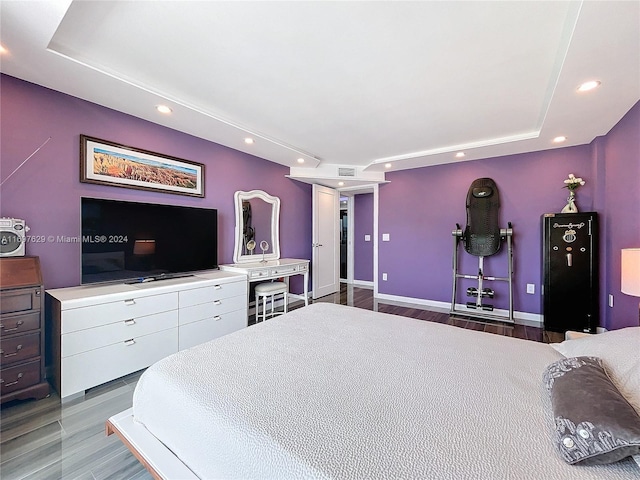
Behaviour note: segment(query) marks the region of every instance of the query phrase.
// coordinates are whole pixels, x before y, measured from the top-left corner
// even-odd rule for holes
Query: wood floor
[[[84,397],[62,404],[55,393],[45,399],[37,401],[10,402],[2,406],[0,413],[0,477],[4,480],[33,479],[66,479],[97,480],[152,479],[150,475],[115,436],[105,437],[104,423],[107,418],[131,406],[134,388],[141,371],[87,391]],[[549,337],[542,329],[519,325],[509,326],[459,319],[450,319],[447,313],[429,311],[420,306],[404,305],[393,305],[374,300],[371,289],[353,287],[343,284],[340,293],[333,294],[315,301],[342,304],[429,321],[450,324],[463,328],[478,330],[540,342],[561,341],[559,337]],[[302,306],[300,301],[290,307],[295,308]]]

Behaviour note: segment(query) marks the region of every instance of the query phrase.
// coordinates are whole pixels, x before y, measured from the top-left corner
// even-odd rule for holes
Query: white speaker
[[[29,229],[24,220],[19,219],[2,217],[0,220],[0,257],[5,257],[24,256],[25,254],[26,233]]]

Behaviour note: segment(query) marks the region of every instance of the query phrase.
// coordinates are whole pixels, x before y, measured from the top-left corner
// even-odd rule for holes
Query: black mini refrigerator
[[[542,295],[544,326],[545,330],[564,332],[568,330],[595,333],[599,322],[598,281],[598,216],[594,211],[584,213],[546,214],[542,217],[543,224],[543,277],[544,281]]]

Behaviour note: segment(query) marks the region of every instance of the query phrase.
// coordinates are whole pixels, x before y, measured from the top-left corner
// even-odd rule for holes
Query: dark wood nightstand
[[[44,292],[39,257],[8,257],[0,259],[0,404],[14,399],[45,398],[49,393],[49,386],[45,378],[45,339],[44,316]]]

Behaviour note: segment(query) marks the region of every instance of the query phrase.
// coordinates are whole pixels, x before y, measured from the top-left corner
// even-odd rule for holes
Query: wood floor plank
[[[125,445],[117,438],[113,436],[107,437],[104,433],[101,435],[95,435],[81,445],[77,445],[72,451],[69,449],[63,451],[60,457],[55,461],[25,477],[25,480],[32,480],[45,478],[74,479],[80,477],[85,477],[89,474],[93,477],[92,470],[112,458],[120,454],[128,451]]]
[[[118,454],[99,465],[95,466],[91,471],[95,480],[112,480],[129,479],[134,478],[141,473],[146,473],[152,478],[141,463],[127,450]]]
[[[0,445],[0,456],[1,462],[5,462],[36,449],[42,447],[48,443],[54,442],[62,437],[63,430],[58,420],[35,429],[31,430],[24,434],[6,441],[2,441]]]
[[[82,430],[93,432],[97,432],[104,431],[104,422],[110,417],[132,406],[133,391],[129,390],[122,393],[106,402],[97,403],[93,408],[71,413],[64,410],[60,422],[65,432],[69,435]]]
[[[57,403],[46,402],[45,408],[40,408],[38,401],[30,400],[24,403],[33,407],[33,412],[26,414],[22,411],[15,417],[7,415],[0,424],[0,436],[2,443],[15,439],[25,434],[60,420],[61,416],[61,405],[58,397]],[[39,402],[45,402],[46,398]],[[6,409],[10,411],[11,407]]]

